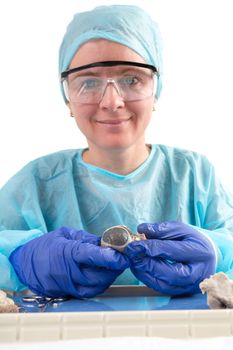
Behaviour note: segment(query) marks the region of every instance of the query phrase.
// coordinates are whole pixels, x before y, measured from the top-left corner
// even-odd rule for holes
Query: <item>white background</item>
[[[232,128],[233,106],[233,39],[232,0],[150,0],[127,1],[39,0],[9,0],[0,2],[0,152],[0,187],[27,162],[42,155],[63,149],[85,147],[86,143],[69,114],[60,93],[58,79],[58,49],[66,27],[75,12],[86,10],[98,5],[111,4],[130,4],[139,5],[148,11],[159,24],[164,44],[164,74],[163,91],[147,135],[148,142],[165,144],[194,150],[206,154],[216,168],[223,183],[233,192],[233,178],[232,153],[233,147]]]

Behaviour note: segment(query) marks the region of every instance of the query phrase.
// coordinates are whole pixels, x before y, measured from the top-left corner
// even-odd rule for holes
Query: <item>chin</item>
[[[120,152],[125,150],[131,147],[133,145],[129,144],[116,144],[112,145],[111,146],[109,145],[104,147],[105,149],[106,150],[110,152]]]

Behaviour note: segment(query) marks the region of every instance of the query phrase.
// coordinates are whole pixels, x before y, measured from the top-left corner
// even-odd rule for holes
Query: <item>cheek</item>
[[[73,116],[81,119],[84,120],[86,119],[87,120],[96,113],[96,106],[94,105],[79,105],[71,103],[69,107]]]
[[[79,107],[75,106],[72,106],[70,107],[71,115],[74,117],[76,124],[81,132],[85,135],[87,136],[90,131],[90,123],[91,117],[94,113],[94,112],[90,106]]]
[[[137,117],[138,122],[139,122],[146,126],[148,125],[151,119],[152,115],[153,108],[154,102],[150,100],[145,100],[144,102],[140,101],[140,105],[139,103],[136,110],[135,108],[135,114]]]
[[[81,106],[73,105],[71,103],[70,109],[75,119],[77,125],[82,132],[86,134],[90,129],[90,125],[92,118],[95,115],[96,111],[96,107],[94,106],[86,105]]]

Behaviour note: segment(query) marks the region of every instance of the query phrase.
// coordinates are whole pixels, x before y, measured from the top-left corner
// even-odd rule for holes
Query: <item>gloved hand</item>
[[[63,227],[52,232],[43,235],[28,242],[11,253],[10,260],[21,282],[34,292],[41,295],[45,295],[53,297],[62,296],[73,296],[78,298],[87,297],[92,297],[103,292],[107,287],[113,283],[117,276],[123,272],[129,265],[128,258],[122,254],[110,248],[103,248],[99,246],[100,238],[84,231],[78,231],[67,227]]]
[[[138,232],[145,234],[148,240],[136,241],[130,243],[127,247],[124,252],[130,258],[131,269],[134,275],[141,281],[148,286],[163,294],[173,295],[177,295],[189,293],[196,293],[200,292],[199,283],[204,279],[215,273],[216,265],[216,257],[214,248],[211,242],[206,236],[190,226],[176,221],[165,222],[152,224],[143,223],[138,226]]]

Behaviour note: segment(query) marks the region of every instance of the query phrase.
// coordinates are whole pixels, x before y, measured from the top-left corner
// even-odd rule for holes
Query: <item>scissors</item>
[[[55,297],[55,298],[37,295],[32,295],[28,296],[22,297],[22,302],[24,303],[21,307],[21,312],[26,312],[30,311],[27,309],[31,309],[31,311],[36,308],[36,312],[45,312],[49,306],[51,306],[55,308],[59,306],[60,303],[65,301],[69,299],[65,297]]]

